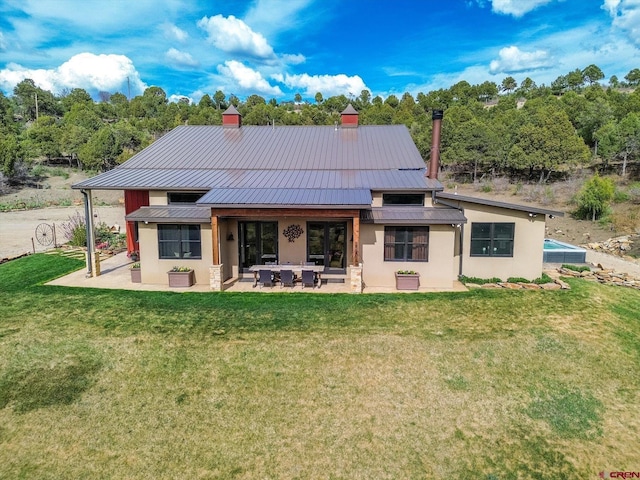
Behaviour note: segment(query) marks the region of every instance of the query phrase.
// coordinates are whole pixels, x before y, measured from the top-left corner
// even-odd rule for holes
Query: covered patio
[[[47,283],[47,285],[88,288],[115,289],[138,291],[168,291],[180,293],[193,292],[212,292],[209,284],[198,284],[185,288],[170,287],[166,284],[144,284],[131,282],[130,273],[131,260],[127,256],[125,251],[113,256],[103,259],[100,264],[101,275],[92,277],[86,277],[86,269],[82,269]],[[320,288],[303,288],[299,283],[292,287],[282,287],[278,284],[272,287],[253,287],[253,275],[242,278],[232,278],[224,282],[224,291],[229,292],[285,293],[347,294],[351,292],[348,278],[342,283],[335,281],[323,283]],[[398,291],[389,287],[365,287],[362,293],[416,293]],[[459,282],[454,282],[453,289],[437,289],[421,288],[418,292],[467,291],[466,287]],[[339,280],[336,276],[333,280]]]

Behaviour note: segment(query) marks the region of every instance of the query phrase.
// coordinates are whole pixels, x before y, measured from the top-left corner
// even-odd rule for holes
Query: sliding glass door
[[[319,265],[325,265],[325,272],[332,271],[340,272],[345,270],[346,260],[346,240],[347,224],[344,222],[309,222],[307,225],[307,261]]]
[[[278,261],[278,226],[277,222],[239,222],[239,234],[240,262],[241,268],[246,269],[253,265],[264,264]]]

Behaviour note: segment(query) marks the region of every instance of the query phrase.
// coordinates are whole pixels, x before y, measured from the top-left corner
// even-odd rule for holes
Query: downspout
[[[464,216],[464,208],[436,197],[436,193],[434,190],[432,193],[432,202],[435,204],[441,204],[448,207],[453,208],[459,210]],[[464,223],[460,223],[460,248],[459,271],[459,276],[462,276],[463,266],[463,256],[464,248],[463,250],[464,228]]]
[[[88,278],[92,277],[92,257],[93,253],[91,248],[89,248],[91,235],[90,236],[91,222],[91,208],[89,195],[86,190],[82,189],[81,192],[84,196],[85,218],[86,237],[87,247],[87,254],[86,258],[87,266],[87,273],[85,276]]]

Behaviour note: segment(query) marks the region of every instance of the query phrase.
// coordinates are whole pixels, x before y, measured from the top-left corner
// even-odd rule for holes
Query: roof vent
[[[359,119],[359,114],[350,103],[346,108],[341,114],[342,120],[342,128],[354,128],[358,127]]]
[[[241,125],[241,120],[242,116],[232,104],[225,111],[222,115],[223,119],[223,126],[226,127],[239,128]]]

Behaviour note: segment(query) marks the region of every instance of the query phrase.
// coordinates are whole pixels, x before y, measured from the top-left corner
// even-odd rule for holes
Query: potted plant
[[[412,270],[400,270],[395,273],[396,283],[396,290],[418,290],[420,285],[419,280],[420,274]]]
[[[136,262],[131,265],[130,269],[131,277],[131,282],[134,283],[141,283],[141,276],[140,263]]]
[[[175,266],[168,272],[169,286],[172,287],[190,287],[195,283],[195,279],[194,270],[188,267],[181,267]]]

